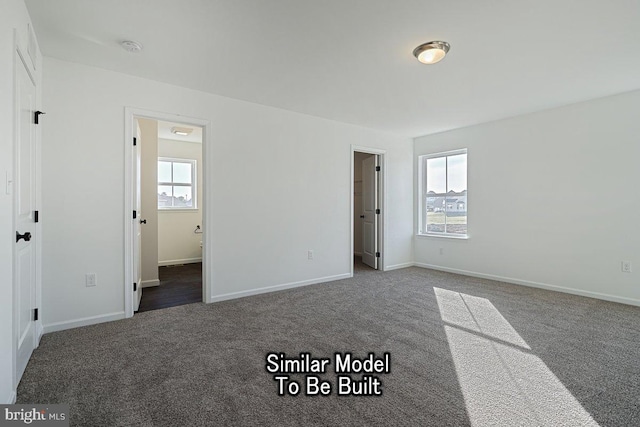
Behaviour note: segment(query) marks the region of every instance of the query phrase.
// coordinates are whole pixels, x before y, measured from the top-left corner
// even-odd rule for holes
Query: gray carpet
[[[48,334],[34,353],[18,389],[18,403],[70,403],[72,425],[95,426],[304,425],[402,425],[413,426],[516,425],[575,425],[640,426],[640,308],[418,268],[381,273],[358,265],[355,278],[207,305],[198,303],[137,314],[131,319]],[[292,355],[307,351],[316,357],[333,357],[334,353],[350,351],[361,358],[370,352],[391,354],[391,373],[381,375],[383,397],[307,397],[277,396],[275,380],[265,370],[265,355],[272,350]],[[325,378],[334,381],[333,364]],[[293,375],[293,379],[304,380],[304,375]]]

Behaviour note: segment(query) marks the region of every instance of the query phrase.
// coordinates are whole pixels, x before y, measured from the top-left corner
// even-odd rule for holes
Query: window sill
[[[435,233],[419,233],[415,236],[421,238],[428,238],[432,237],[439,238],[451,239],[460,240],[467,240],[469,239],[469,235],[463,235],[447,234],[441,233],[443,234]]]
[[[184,208],[186,209],[179,208],[163,209],[157,208],[158,213],[174,213],[178,212],[183,213],[189,213],[189,212],[193,213],[198,212],[199,208]]]

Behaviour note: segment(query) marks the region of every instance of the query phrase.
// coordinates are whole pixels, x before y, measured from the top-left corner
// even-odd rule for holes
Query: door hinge
[[[37,211],[34,211],[34,222],[37,223],[39,222],[39,211],[35,210]]]
[[[38,125],[39,123],[39,116],[45,114],[47,114],[41,111],[35,111],[34,114],[34,124]]]
[[[378,258],[380,257],[380,252],[376,252],[375,256]]]
[[[376,209],[375,212],[376,214],[380,214],[381,212],[381,210],[380,209]]]
[[[39,312],[38,308],[35,308],[33,311],[33,319],[34,321],[38,321],[39,317]]]
[[[137,144],[137,138],[135,137],[133,137],[133,146],[136,146]]]
[[[137,217],[137,211],[135,210],[133,210],[133,219],[136,219]]]
[[[375,170],[378,172],[382,169],[381,168],[380,166],[376,166]]]
[[[133,291],[136,292],[137,290],[137,283],[134,282],[133,285]]]

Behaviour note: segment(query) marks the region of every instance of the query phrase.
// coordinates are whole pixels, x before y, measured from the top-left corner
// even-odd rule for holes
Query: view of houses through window
[[[196,193],[195,188],[195,178],[196,160],[180,159],[158,158],[158,209],[196,209],[196,204],[194,198]]]
[[[435,234],[465,236],[467,232],[467,149],[451,152],[419,157],[422,164],[421,170],[422,188],[422,206],[420,233],[425,234]]]

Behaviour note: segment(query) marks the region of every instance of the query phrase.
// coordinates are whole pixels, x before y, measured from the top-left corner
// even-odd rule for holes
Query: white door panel
[[[16,245],[14,250],[15,294],[15,338],[17,346],[16,371],[16,380],[20,379],[36,344],[34,316],[36,280],[36,241],[34,217],[36,194],[35,180],[36,166],[36,134],[33,120],[36,107],[36,90],[34,82],[19,54],[16,54],[16,108],[18,112],[16,131],[15,172],[16,177],[14,198],[15,206]],[[24,237],[18,239],[18,233]]]
[[[134,246],[133,251],[134,258],[133,267],[134,279],[137,285],[133,297],[134,312],[138,310],[142,295],[141,276],[141,221],[143,217],[141,210],[141,133],[139,125],[136,119],[136,135],[137,143],[134,147],[134,154],[135,158],[133,175],[135,182],[133,193],[133,202],[138,216],[133,221]]]
[[[20,279],[20,285],[18,289],[19,312],[18,313],[18,327],[19,345],[23,344],[25,339],[29,333],[32,320],[31,310],[33,309],[31,302],[33,299],[32,290],[29,285],[32,281],[32,261],[33,255],[29,245],[24,244],[22,248],[18,250],[17,259],[17,266],[16,270]]]
[[[374,226],[372,222],[364,223],[364,228],[363,233],[364,239],[363,246],[365,253],[370,254],[375,254],[375,243],[373,237],[375,233]]]
[[[378,165],[378,155],[372,155],[362,161],[363,195],[363,253],[362,258],[364,263],[375,269],[378,269],[378,259],[376,255],[378,251],[378,220],[376,210],[378,206],[378,182],[376,168]]]

